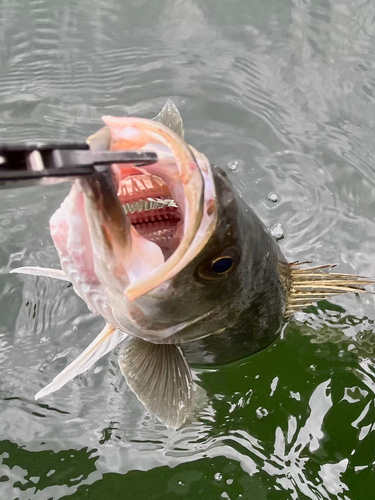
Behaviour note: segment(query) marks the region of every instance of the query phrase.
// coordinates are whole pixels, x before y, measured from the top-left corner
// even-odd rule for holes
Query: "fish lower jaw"
[[[169,244],[174,238],[176,233],[176,225],[168,221],[164,221],[160,222],[152,222],[133,225],[140,235],[147,237],[147,239],[156,243],[160,246],[165,246]]]
[[[151,209],[139,210],[131,213],[127,213],[128,218],[133,225],[141,224],[146,223],[168,221],[176,223],[181,219],[179,212],[177,208],[165,208],[161,207],[153,210]]]

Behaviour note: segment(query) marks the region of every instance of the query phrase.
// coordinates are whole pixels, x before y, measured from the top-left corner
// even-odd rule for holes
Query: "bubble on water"
[[[269,192],[268,198],[271,202],[276,203],[278,200],[278,195],[276,193],[272,192],[270,194]]]
[[[244,163],[242,160],[238,159],[234,159],[228,162],[228,166],[229,170],[233,171],[237,171],[241,170],[244,164]]]
[[[230,485],[232,484],[234,480],[232,479],[227,479],[226,482],[229,486]]]
[[[73,326],[72,329],[73,331],[77,331],[77,326]]]
[[[298,392],[296,392],[290,391],[290,397],[298,401],[302,400],[301,399],[300,393]]]
[[[183,486],[184,486],[184,482],[180,480],[179,482],[178,480],[178,485]]]
[[[258,418],[262,418],[268,415],[268,410],[267,410],[264,408],[260,407],[256,409],[256,414]]]
[[[271,230],[272,233],[276,240],[280,240],[284,238],[284,230],[281,224],[282,223],[277,223]]]
[[[214,479],[217,481],[221,481],[222,479],[222,474],[218,472],[218,474],[217,472],[214,476]]]

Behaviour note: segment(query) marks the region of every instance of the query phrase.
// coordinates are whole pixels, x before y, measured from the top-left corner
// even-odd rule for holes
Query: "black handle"
[[[94,174],[98,165],[108,165],[114,163],[133,164],[137,166],[149,165],[157,162],[157,153],[146,151],[91,151],[86,144],[51,144],[47,145],[38,143],[39,144],[15,145],[0,145],[0,187],[14,187],[8,184],[23,181],[22,185],[34,184],[42,179],[48,178],[48,183],[59,182],[76,177]]]

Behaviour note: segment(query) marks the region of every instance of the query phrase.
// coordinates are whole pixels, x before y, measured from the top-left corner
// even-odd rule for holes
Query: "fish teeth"
[[[177,204],[176,203],[173,199],[165,199],[157,198],[155,199],[151,198],[147,198],[148,201],[152,202],[158,206],[153,207],[156,208],[162,208],[163,206],[168,207],[173,207],[178,208]]]
[[[126,214],[132,214],[135,212],[141,212],[163,208],[169,207],[178,208],[177,204],[173,199],[151,198],[147,198],[146,200],[142,199],[138,201],[131,203],[126,203],[122,206]]]

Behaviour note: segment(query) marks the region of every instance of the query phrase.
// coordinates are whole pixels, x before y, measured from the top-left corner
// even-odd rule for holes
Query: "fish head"
[[[248,277],[251,272],[251,237],[244,206],[234,191],[224,172],[210,164],[206,157],[184,141],[181,118],[170,101],[155,121],[129,117],[103,117],[106,126],[87,140],[91,149],[154,151],[159,159],[156,164],[140,166],[113,164],[110,169],[103,167],[92,177],[76,180],[69,195],[51,219],[51,233],[60,257],[62,267],[76,290],[91,310],[103,316],[107,322],[130,334],[155,343],[185,342],[223,331],[228,322],[234,322],[249,301]]]
[[[210,337],[213,342],[196,345],[203,347],[209,358],[215,350],[211,344],[226,336],[227,346],[232,342],[238,344],[237,351],[245,348],[245,355],[259,350],[267,345],[277,336],[283,320],[286,301],[286,290],[283,273],[288,274],[287,263],[273,235],[265,226],[250,207],[245,204],[223,169],[208,163],[210,195],[205,197],[204,211],[206,216],[213,211],[214,215],[214,223],[207,231],[204,222],[196,234],[196,244],[187,255],[187,263],[166,285],[167,300],[162,300],[163,288],[159,288],[139,299],[139,304],[144,310],[148,309],[153,293],[158,294],[160,299],[154,312],[153,328],[161,330],[170,328],[171,333],[166,340],[171,343],[193,344],[198,340]],[[225,359],[225,342],[220,347],[222,359]],[[201,357],[195,356],[190,359],[207,359],[203,352]],[[200,154],[190,146],[198,159]],[[173,317],[173,326],[170,322]]]

